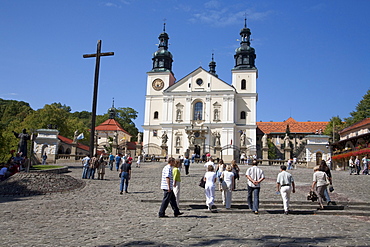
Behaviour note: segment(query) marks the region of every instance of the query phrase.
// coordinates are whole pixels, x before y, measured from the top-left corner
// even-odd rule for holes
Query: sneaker
[[[211,208],[212,209],[217,209],[216,205],[212,205]]]
[[[123,193],[121,190],[120,194],[122,195]]]
[[[258,213],[258,211],[253,211],[255,212],[253,213],[257,215]]]
[[[160,215],[157,217],[162,218],[168,218],[168,216],[166,215]]]
[[[284,214],[287,215],[290,213],[287,211],[285,211]]]

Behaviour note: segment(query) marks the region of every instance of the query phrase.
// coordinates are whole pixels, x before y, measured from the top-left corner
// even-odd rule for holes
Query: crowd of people
[[[204,165],[206,171],[200,183],[204,190],[208,210],[216,213],[217,209],[215,202],[216,187],[221,192],[222,202],[226,209],[230,209],[232,202],[232,194],[236,189],[236,182],[239,178],[240,169],[234,160],[229,164],[225,164],[221,158],[216,166],[211,156]],[[168,216],[165,213],[169,203],[174,211],[175,218],[183,213],[179,211],[180,193],[180,184],[181,180],[180,173],[181,162],[172,158],[168,158],[168,164],[162,169],[161,188],[164,193],[158,216],[161,218]],[[324,203],[335,205],[335,201],[331,201],[328,190],[331,192],[334,190],[332,186],[333,182],[331,173],[326,161],[322,161],[320,165],[315,167],[312,180],[311,191],[317,195],[319,207],[318,209],[324,209]],[[247,203],[250,210],[255,214],[259,214],[259,196],[262,182],[265,178],[263,170],[258,167],[258,163],[255,158],[245,174],[247,180]],[[295,184],[293,176],[287,170],[287,165],[280,165],[280,172],[277,177],[276,182],[276,193],[281,195],[283,203],[284,214],[289,214],[290,193],[295,193]]]
[[[11,151],[11,157],[6,161],[8,162],[0,164],[0,181],[3,181],[13,175],[21,171],[25,170],[26,163],[28,159],[27,158],[27,157],[22,155],[22,153],[17,153],[14,151]],[[14,153],[16,153],[15,156],[14,157]]]
[[[357,175],[363,174],[364,175],[369,175],[370,163],[369,155],[365,155],[360,161],[359,156],[357,156],[356,155],[355,160],[353,156],[350,157],[349,161],[350,175],[354,174]]]

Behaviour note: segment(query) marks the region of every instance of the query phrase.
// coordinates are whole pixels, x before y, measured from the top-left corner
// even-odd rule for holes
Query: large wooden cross
[[[96,112],[97,101],[98,85],[99,74],[100,62],[100,57],[103,56],[113,56],[115,52],[111,52],[101,53],[101,45],[102,41],[98,39],[97,48],[97,52],[94,54],[84,54],[83,57],[84,58],[96,57],[95,75],[94,80],[94,88],[92,106],[92,117],[91,124],[90,139],[90,143],[89,152],[91,158],[94,154],[94,144],[95,132]]]

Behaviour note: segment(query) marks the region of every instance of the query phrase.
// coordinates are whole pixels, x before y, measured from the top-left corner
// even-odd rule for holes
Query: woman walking
[[[176,202],[178,207],[179,207],[180,191],[181,176],[180,171],[181,162],[180,160],[176,160],[174,166],[173,170],[172,168],[173,180],[173,191],[176,198]]]
[[[327,164],[326,165],[326,161],[322,160],[320,165],[319,170],[325,172],[326,175],[329,181],[329,186],[332,186],[332,177],[331,172]],[[324,195],[326,199],[327,205],[333,204],[334,206],[335,202],[332,202],[330,196],[328,192],[328,191],[327,187],[324,191]]]
[[[226,209],[231,209],[232,193],[234,187],[234,183],[235,179],[234,178],[235,176],[233,172],[232,171],[232,167],[231,165],[227,165],[226,168],[226,170],[222,172],[221,179],[222,179],[224,184],[222,194],[223,206],[224,204]]]
[[[312,186],[312,190],[313,192],[314,190],[318,197],[318,202],[320,206],[319,210],[320,209],[324,209],[324,204],[323,206],[325,196],[324,193],[324,192],[329,184],[327,176],[325,172],[319,170],[319,166],[315,166],[317,167],[314,167],[313,181]]]
[[[222,173],[226,168],[226,163],[225,165],[222,159],[220,159],[218,163],[217,169],[216,170],[216,174],[218,179],[218,183],[219,191],[222,191],[222,181],[221,177]]]
[[[235,160],[232,160],[231,165],[232,171],[234,175],[233,180],[233,190],[236,190],[236,179],[239,180],[239,174],[240,170]]]
[[[206,204],[208,208],[211,212],[212,209],[216,209],[218,208],[214,205],[215,193],[216,173],[214,172],[214,168],[212,165],[208,165],[207,170],[207,171],[204,176],[205,186]]]

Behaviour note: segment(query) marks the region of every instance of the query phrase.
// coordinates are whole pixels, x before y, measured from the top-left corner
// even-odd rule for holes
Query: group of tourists
[[[357,156],[356,155],[355,160],[353,156],[350,157],[349,161],[350,175],[354,174],[357,175],[363,174],[364,175],[369,175],[370,163],[369,155],[365,155],[360,162],[359,156]]]
[[[235,161],[228,165],[224,164],[223,160],[220,160],[217,166],[214,163],[211,157],[204,166],[206,171],[199,185],[204,187],[207,208],[212,212],[216,212],[215,197],[215,192],[217,184],[222,196],[222,203],[226,209],[230,209],[232,201],[232,193],[236,188],[236,181],[239,177],[240,170]],[[179,209],[180,185],[181,180],[179,168],[181,167],[181,162],[172,158],[168,158],[168,164],[162,169],[161,188],[164,194],[158,215],[161,218],[168,217],[165,213],[169,203],[174,211],[174,217],[184,214]],[[317,195],[319,207],[318,209],[324,209],[324,201],[329,205],[335,205],[335,202],[331,201],[328,191],[333,192],[332,182],[332,178],[330,170],[325,161],[322,161],[320,165],[314,168],[313,180],[311,187],[311,191]],[[247,196],[247,201],[249,209],[255,214],[259,214],[259,198],[261,183],[265,178],[263,170],[258,167],[258,163],[255,158],[252,162],[252,167],[248,168],[245,175],[248,181],[247,186],[248,195]],[[295,193],[295,184],[293,176],[287,171],[287,165],[281,165],[279,173],[276,180],[276,193],[281,195],[283,203],[284,214],[289,214],[290,193]]]
[[[22,153],[16,153],[14,157],[15,150],[11,151],[11,157],[6,161],[8,162],[0,164],[0,181],[4,181],[6,179],[19,172],[24,170],[26,165],[25,165],[28,159],[27,158],[27,157],[22,155]]]
[[[108,163],[103,159],[103,155],[101,155],[98,159],[96,154],[91,158],[90,159],[90,155],[88,155],[82,159],[83,170],[82,175],[82,179],[94,179],[95,177],[95,173],[97,173],[97,178],[98,180],[102,180],[104,179],[105,171],[105,167]]]

